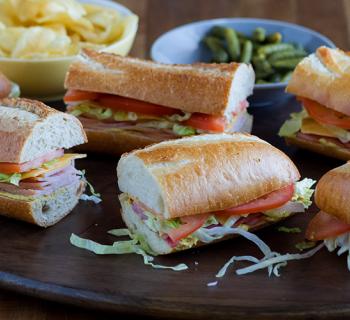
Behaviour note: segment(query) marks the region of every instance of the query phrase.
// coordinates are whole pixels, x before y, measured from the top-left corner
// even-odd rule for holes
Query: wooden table
[[[138,34],[131,54],[140,57],[148,57],[149,50],[152,43],[160,34],[176,26],[196,20],[221,17],[252,17],[284,20],[300,24],[316,30],[332,39],[337,46],[350,51],[350,0],[286,0],[282,1],[268,0],[120,0],[120,2],[140,16],[140,25]],[[83,319],[87,320],[101,318],[106,319],[113,318],[109,314],[101,315],[101,312],[94,312],[35,299],[8,292],[0,291],[0,319],[51,319]]]

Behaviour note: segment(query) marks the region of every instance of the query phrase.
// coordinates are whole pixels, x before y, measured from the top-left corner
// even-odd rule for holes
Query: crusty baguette
[[[131,206],[127,205],[127,203],[121,199],[120,200],[122,208],[121,212],[123,220],[132,234],[141,234],[145,238],[146,242],[152,250],[156,255],[164,255],[191,248],[179,247],[173,248],[162,238],[155,232],[148,228],[146,224],[132,211]],[[249,229],[250,232],[253,232],[268,226],[276,222],[270,222],[266,221],[260,223]],[[227,235],[221,238],[210,243],[220,242],[228,239],[237,237],[237,235]],[[199,241],[193,248],[199,247],[208,244]]]
[[[336,110],[345,114],[350,115],[350,54],[337,49],[332,49],[324,47],[319,47],[315,53],[303,59],[295,69],[286,89],[287,92],[314,100],[327,107]]]
[[[214,134],[202,135],[163,142],[122,156],[117,166],[119,189],[140,201],[154,212],[163,215],[165,219],[221,210],[240,205],[246,203],[297,181],[300,177],[298,170],[290,159],[282,152],[259,138],[246,134],[235,133],[237,134]]]
[[[80,181],[79,182],[60,188],[49,195],[41,196],[27,200],[19,199],[14,195],[3,192],[0,193],[0,215],[28,222],[43,227],[48,227],[53,225],[68,215],[78,202],[81,195],[84,191],[86,182]]]
[[[328,172],[320,179],[317,185],[315,193],[315,202],[318,207],[323,211],[334,216],[347,223],[350,224],[350,164],[349,162]]]
[[[230,114],[240,110],[239,103],[245,100],[253,91],[255,76],[251,65],[241,63],[219,64],[169,65],[128,57],[123,57],[108,53],[101,53],[91,50],[85,49],[78,58],[70,67],[66,77],[65,88],[114,94],[174,108],[189,112],[198,112],[216,115]]]
[[[299,137],[286,137],[285,140],[287,144],[293,145],[319,153],[328,156],[342,160],[350,160],[350,149],[348,148],[338,146],[334,146],[322,144],[320,142],[312,141],[305,140]]]
[[[87,141],[85,133],[79,120],[73,116],[56,110],[47,106],[41,102],[27,99],[19,99],[12,98],[0,100],[0,162],[23,163],[35,159],[44,154],[59,148],[69,148]]]

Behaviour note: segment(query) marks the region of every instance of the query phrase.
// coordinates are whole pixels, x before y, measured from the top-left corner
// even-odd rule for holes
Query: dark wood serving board
[[[72,232],[103,243],[112,243],[116,238],[106,234],[107,230],[123,227],[117,195],[115,168],[118,160],[104,156],[91,156],[87,159],[77,161],[78,167],[86,169],[88,178],[102,195],[104,201],[99,205],[81,201],[73,212],[59,224],[46,230],[0,217],[0,287],[51,300],[92,308],[163,318],[201,319],[205,318],[226,319],[234,317],[278,318],[333,317],[345,315],[350,316],[350,274],[347,270],[345,257],[339,257],[324,250],[309,260],[291,262],[282,270],[281,278],[269,277],[265,269],[246,276],[238,276],[232,271],[245,263],[235,265],[215,287],[207,287],[207,283],[216,280],[215,275],[222,265],[233,255],[251,255],[260,256],[260,252],[246,240],[239,238],[205,247],[156,259],[158,263],[173,265],[184,262],[190,266],[190,270],[179,272],[153,269],[143,264],[141,257],[136,255],[98,256],[70,245],[69,238]],[[298,166],[303,176],[317,179],[328,170],[343,163],[313,153],[288,147],[276,134],[281,124],[291,111],[298,109],[297,104],[293,99],[286,104],[272,107],[251,109],[255,117],[254,134],[258,135],[288,153]],[[259,236],[278,252],[296,252],[294,245],[303,239],[302,235],[280,233],[273,226],[259,232]],[[308,214],[300,214],[280,224],[304,227],[317,208],[312,207]]]

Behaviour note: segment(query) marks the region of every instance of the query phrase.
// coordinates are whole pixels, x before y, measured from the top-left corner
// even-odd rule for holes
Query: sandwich
[[[0,99],[7,98],[14,98],[19,97],[20,93],[20,90],[18,85],[10,81],[5,75],[0,72]]]
[[[44,227],[51,226],[63,218],[74,208],[83,192],[86,184],[82,172],[76,169],[73,161],[86,155],[64,153],[64,149],[70,148],[79,144],[86,142],[86,136],[81,124],[77,118],[51,108],[40,102],[24,99],[5,98],[0,101],[0,215],[21,220]]]
[[[328,250],[332,252],[338,248],[338,255],[348,252],[347,264],[350,272],[350,164],[349,162],[328,172],[321,178],[317,185],[315,193],[315,203],[321,211],[310,221],[306,231],[306,238],[311,241],[323,241]]]
[[[280,130],[279,134],[284,137],[288,143],[316,152],[333,157],[345,160],[350,160],[350,54],[339,49],[332,49],[325,47],[319,47],[316,52],[303,59],[296,67],[288,84],[286,91],[297,96],[303,107],[302,111],[298,113],[293,113],[290,120],[286,121]]]
[[[161,255],[192,248],[218,241],[246,232],[254,231],[282,220],[297,212],[303,212],[311,203],[310,199],[312,194],[311,186],[315,182],[310,179],[299,181],[300,175],[292,161],[283,153],[268,143],[254,136],[240,133],[231,134],[207,134],[166,141],[122,155],[117,167],[118,182],[121,193],[119,197],[122,217],[130,232],[132,238],[140,242],[144,250],[153,255]]]
[[[90,141],[79,149],[85,151],[103,152],[117,155],[161,141],[204,133],[217,133],[238,131],[251,132],[252,118],[246,111],[248,106],[247,98],[253,91],[255,75],[251,66],[243,63],[178,65],[169,65],[138,59],[84,49],[75,62],[70,65],[65,81],[65,86],[68,90],[64,98],[67,105],[67,112],[78,117],[82,123]]]

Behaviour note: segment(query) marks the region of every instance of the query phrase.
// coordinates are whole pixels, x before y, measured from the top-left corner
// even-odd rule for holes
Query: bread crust
[[[78,202],[81,195],[85,189],[85,182],[81,181],[79,183],[71,186],[62,187],[51,194],[46,196],[42,196],[28,200],[21,200],[1,195],[0,196],[0,215],[18,220],[23,221],[43,227],[48,227],[55,224],[69,214]],[[53,216],[48,220],[46,219],[42,219],[42,217],[48,214],[45,210],[46,203],[65,192],[69,194],[69,200],[71,203],[67,202],[63,203],[68,207],[64,211],[59,213],[53,212],[49,214]]]
[[[178,109],[189,112],[198,112],[216,115],[224,115],[229,102],[232,84],[238,70],[243,69],[250,79],[252,88],[254,83],[254,71],[250,65],[236,63],[224,64],[206,64],[200,63],[192,65],[169,65],[138,59],[84,49],[79,59],[71,64],[65,80],[65,88],[114,94],[161,105]]]
[[[44,128],[48,137],[55,134],[48,129],[43,127],[47,123],[52,122],[52,127],[56,124],[56,128],[59,132],[61,124],[73,129],[69,132],[65,132],[66,135],[75,134],[74,140],[83,143],[87,141],[86,135],[82,125],[78,119],[73,116],[56,110],[48,106],[41,102],[22,98],[6,98],[0,100],[0,106],[10,109],[4,117],[0,117],[0,162],[21,163],[32,160],[43,154],[65,146],[58,144],[45,150],[38,149],[35,140],[41,140]],[[11,112],[15,109],[28,112],[20,117],[16,112]],[[57,137],[51,139],[56,140],[64,141],[64,139]],[[67,136],[67,141],[71,138]],[[72,145],[66,146],[71,147]]]
[[[95,130],[84,128],[87,135],[88,141],[86,144],[83,144],[76,147],[74,149],[80,152],[92,152],[109,154],[115,156],[119,156],[123,154],[132,150],[139,149],[149,145],[163,141],[164,139],[153,136],[146,135],[140,132],[135,131],[119,130]]]
[[[292,161],[282,152],[259,138],[246,134],[233,134],[203,135],[192,138],[188,138],[166,142],[139,150],[122,156],[118,166],[119,189],[134,198],[132,180],[128,183],[123,176],[128,162],[135,157],[140,160],[145,167],[144,171],[153,177],[161,191],[162,202],[164,206],[164,212],[157,212],[167,219],[202,213],[214,212],[247,203],[271,192],[282,188],[299,180],[300,174]],[[142,203],[147,204],[147,199],[137,199]]]
[[[336,49],[332,49],[324,47],[319,47],[315,53],[303,59],[295,69],[286,89],[286,91],[293,94],[314,100],[327,107],[336,110],[350,116],[350,58],[349,53]]]
[[[350,225],[350,164],[349,162],[328,172],[320,179],[316,187],[315,196],[315,202],[318,207],[323,211],[334,216]]]
[[[346,148],[343,148],[339,146],[333,146],[321,144],[320,142],[308,141],[303,139],[299,137],[286,137],[285,140],[287,144],[294,145],[315,152],[328,156],[342,160],[350,160],[350,149]]]

